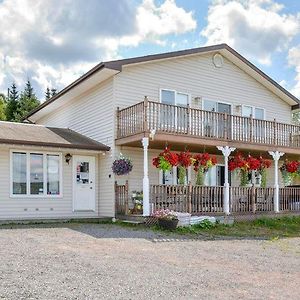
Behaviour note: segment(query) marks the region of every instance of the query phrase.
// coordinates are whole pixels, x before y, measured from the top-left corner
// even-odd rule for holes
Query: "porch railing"
[[[180,212],[188,212],[192,214],[223,214],[224,187],[220,186],[195,186],[190,184],[188,185],[150,185],[150,204],[151,212],[160,209],[168,209]],[[256,187],[230,187],[230,213],[235,214],[269,213],[274,211],[274,199],[275,189],[270,187],[266,188]],[[294,187],[279,188],[280,212],[300,212],[300,188]],[[115,184],[116,213],[120,215],[124,215],[128,214],[129,189],[128,184],[128,180],[122,185]]]
[[[274,121],[261,120],[222,113],[206,111],[194,108],[171,105],[145,100],[145,101],[118,111],[117,116],[117,138],[121,138],[147,131],[154,130],[158,133],[169,133],[193,136],[208,139],[214,139],[230,141],[237,141],[251,143],[256,143],[296,148],[300,147],[300,126],[296,125],[281,123]]]
[[[168,209],[181,212],[187,212],[195,214],[223,213],[223,203],[224,187],[212,186],[173,185],[150,185],[150,203],[152,211],[159,209]],[[265,213],[274,212],[274,201],[275,189],[270,187],[266,188],[256,187],[230,187],[230,213],[234,214]],[[281,188],[279,196],[280,200],[280,211],[300,212],[300,188]]]
[[[181,212],[188,212],[193,214],[200,213],[223,213],[223,187],[207,187],[203,186],[181,185],[150,185],[150,202],[151,210],[154,211],[160,209],[168,209]]]
[[[287,187],[285,188],[281,188],[279,189],[280,209],[282,211],[300,211],[300,188]]]
[[[274,194],[275,188],[247,187],[230,187],[230,211],[233,213],[246,213],[253,212],[251,213],[262,212],[270,212],[274,211]]]
[[[128,213],[128,203],[129,199],[128,186],[128,181],[126,181],[126,183],[122,185],[118,185],[116,181],[115,184],[115,206],[116,214],[125,215]]]

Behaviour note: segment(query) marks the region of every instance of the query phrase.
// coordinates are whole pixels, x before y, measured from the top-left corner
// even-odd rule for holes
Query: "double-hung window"
[[[61,174],[62,170],[62,160],[60,154],[18,151],[11,151],[11,196],[61,196],[62,182],[62,178]]]
[[[227,137],[231,137],[231,130],[232,126],[231,124],[231,120],[229,117],[225,122],[223,114],[231,114],[232,109],[232,105],[230,103],[226,103],[219,101],[204,99],[202,105],[203,110],[211,112],[215,112],[218,114],[212,113],[203,113],[203,134],[208,137],[223,138],[226,136],[225,134],[227,130]]]
[[[242,108],[242,116],[245,117],[253,117],[253,126],[252,130],[253,138],[254,141],[259,142],[263,141],[266,135],[265,125],[263,121],[261,120],[265,120],[265,110],[262,108],[257,107],[248,105],[243,105]],[[245,131],[246,132],[250,135],[250,124],[245,123],[246,126]]]
[[[263,120],[265,119],[265,110],[262,108],[247,105],[243,105],[242,110],[242,116],[247,117],[251,117],[251,116],[256,119]]]
[[[160,101],[163,105],[160,110],[160,119],[161,127],[166,130],[169,130],[173,128],[180,129],[178,130],[182,131],[186,130],[188,122],[189,122],[186,108],[190,101],[190,95],[186,93],[175,91],[176,90],[160,89]]]

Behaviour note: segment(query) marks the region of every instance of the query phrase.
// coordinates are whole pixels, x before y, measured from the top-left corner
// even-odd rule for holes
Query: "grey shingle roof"
[[[111,149],[107,146],[94,140],[67,128],[48,127],[41,125],[7,122],[0,122],[0,143],[9,144],[31,145],[55,147],[68,148],[85,149],[90,150],[107,151]]]

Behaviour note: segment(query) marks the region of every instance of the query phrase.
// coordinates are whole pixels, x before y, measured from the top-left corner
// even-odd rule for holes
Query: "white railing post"
[[[228,166],[228,160],[229,156],[236,148],[231,147],[227,146],[217,146],[218,150],[222,151],[223,156],[224,156],[225,171],[224,182],[224,198],[223,209],[225,214],[228,215],[230,214],[230,207],[229,203],[230,197],[229,184],[229,180],[228,171],[229,173]]]
[[[273,157],[274,163],[274,190],[275,188],[274,195],[274,210],[277,214],[280,210],[280,207],[279,202],[280,204],[279,193],[279,188],[278,169],[278,162],[281,156],[282,156],[286,153],[282,152],[276,151],[269,151],[269,154]]]
[[[148,137],[144,137],[142,140],[143,149],[144,155],[144,166],[143,189],[143,216],[149,216],[150,214],[150,189],[149,185],[148,168],[148,153],[149,139]]]

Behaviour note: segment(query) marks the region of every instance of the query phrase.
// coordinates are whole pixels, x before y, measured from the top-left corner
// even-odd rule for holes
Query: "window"
[[[30,194],[32,195],[36,195],[43,194],[44,190],[43,169],[43,154],[30,153]]]
[[[262,108],[260,108],[252,106],[247,105],[243,105],[242,110],[242,116],[246,117],[250,117],[253,116],[253,118],[261,120],[264,120],[265,118],[265,110]]]
[[[165,104],[168,104],[175,105],[175,97],[176,93],[175,91],[165,90],[161,90],[161,102]]]
[[[178,169],[176,166],[169,171],[160,171],[160,184],[167,185],[175,185],[179,184],[179,174]],[[187,185],[190,180],[191,173],[190,175],[189,170],[188,168],[186,171],[185,182]],[[175,171],[175,175],[174,173]]]
[[[189,94],[175,91],[174,90],[170,90],[162,89],[161,92],[161,103],[166,104],[182,106],[187,106],[189,103]]]
[[[50,195],[59,195],[60,193],[60,159],[59,155],[53,155],[47,154],[47,194]]]
[[[226,122],[221,114],[204,114],[203,125],[203,131],[202,133],[204,136],[218,138],[224,138],[226,133],[229,138],[231,135],[231,119],[228,117]],[[231,114],[232,107],[230,103],[226,103],[210,100],[204,99],[202,105],[203,110],[208,111],[214,112]]]
[[[13,185],[13,194],[26,194],[27,192],[27,176],[26,174],[27,170],[26,153],[13,153],[13,167],[12,165],[13,173],[12,179]]]
[[[12,180],[11,187],[11,195],[42,196],[50,195],[48,196],[61,196],[61,156],[58,154],[50,154],[31,152],[21,152],[13,151],[11,155],[11,176]]]
[[[185,131],[189,122],[188,118],[187,109],[179,109],[175,106],[186,107],[189,103],[189,95],[185,93],[178,92],[171,90],[162,89],[161,92],[160,99],[162,104],[166,104],[160,107],[160,125],[162,129],[168,130],[172,128],[176,128]]]

